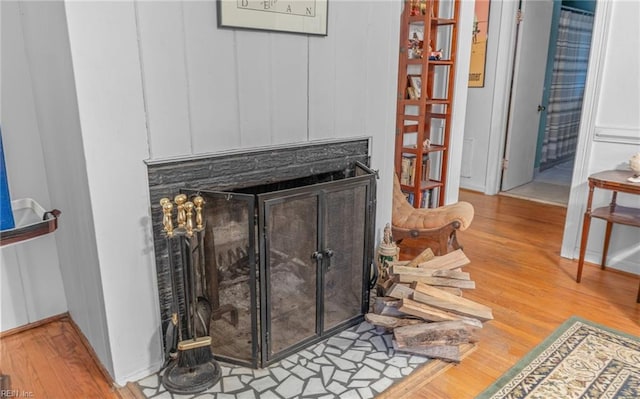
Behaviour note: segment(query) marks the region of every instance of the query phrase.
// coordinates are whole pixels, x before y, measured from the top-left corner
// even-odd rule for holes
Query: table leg
[[[638,290],[637,303],[640,303],[640,284]]]
[[[590,212],[585,212],[583,223],[582,235],[581,239],[580,252],[578,264],[578,268],[576,280],[579,283],[581,280],[582,272],[584,264],[584,260],[587,244],[591,218]]]
[[[601,263],[601,269],[605,269],[607,253],[608,253],[609,246],[613,223],[609,221],[607,221],[606,225],[605,238],[604,242],[602,258]]]

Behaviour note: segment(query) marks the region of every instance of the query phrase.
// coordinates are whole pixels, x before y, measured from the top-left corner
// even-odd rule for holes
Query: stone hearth
[[[212,388],[198,395],[174,395],[166,391],[160,383],[162,371],[137,382],[138,388],[149,399],[205,398],[216,399],[269,399],[314,398],[366,399],[375,397],[431,360],[425,357],[397,352],[392,349],[391,344],[392,335],[378,330],[366,322],[362,323],[305,349],[263,369],[255,369],[222,363],[222,380]]]

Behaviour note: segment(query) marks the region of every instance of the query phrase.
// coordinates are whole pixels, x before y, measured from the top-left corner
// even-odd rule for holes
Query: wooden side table
[[[640,195],[640,183],[633,183],[626,180],[633,175],[631,171],[617,170],[611,170],[593,174],[588,178],[589,186],[589,192],[587,206],[584,216],[577,276],[576,281],[580,283],[582,274],[583,267],[590,226],[591,218],[597,218],[607,221],[606,227],[602,259],[601,262],[601,269],[605,268],[606,257],[609,246],[612,228],[614,223],[637,227],[640,227],[640,209],[621,206],[616,204],[617,196],[618,192]],[[591,209],[594,189],[598,188],[612,191],[611,203],[608,206]],[[640,303],[640,285],[636,302]]]

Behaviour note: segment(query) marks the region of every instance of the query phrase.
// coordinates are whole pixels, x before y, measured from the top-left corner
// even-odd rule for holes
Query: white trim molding
[[[587,180],[590,173],[589,167],[591,159],[591,150],[596,128],[596,121],[598,102],[606,52],[607,39],[609,35],[609,23],[611,16],[611,2],[607,1],[597,2],[595,13],[589,64],[583,99],[582,116],[576,151],[570,194],[560,255],[565,258],[576,259],[579,248],[579,241],[582,224],[582,218],[585,211],[588,193]]]
[[[622,127],[596,126],[594,130],[594,141],[615,143],[628,144],[640,144],[640,131],[638,128]]]

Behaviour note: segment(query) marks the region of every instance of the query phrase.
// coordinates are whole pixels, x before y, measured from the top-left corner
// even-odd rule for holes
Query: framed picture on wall
[[[231,28],[252,29],[316,35],[327,35],[328,0],[218,0],[218,26],[222,28]]]
[[[489,16],[490,0],[475,0],[475,14],[474,18],[472,44],[470,66],[468,87],[484,87],[487,43],[489,20]]]

